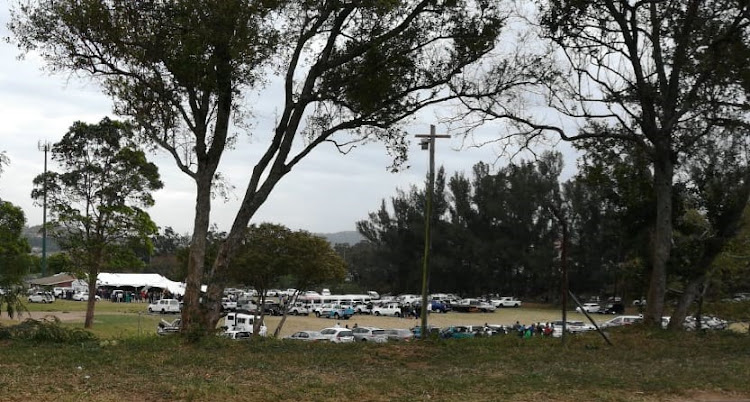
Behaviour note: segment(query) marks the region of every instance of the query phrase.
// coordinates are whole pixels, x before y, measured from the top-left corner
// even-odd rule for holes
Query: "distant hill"
[[[342,231],[344,232],[328,233],[318,233],[317,235],[321,236],[325,238],[333,245],[338,244],[342,244],[346,243],[352,245],[359,243],[361,241],[366,239],[356,231]]]
[[[23,230],[23,234],[27,239],[32,249],[32,252],[40,253],[42,249],[42,236],[41,225],[37,225],[30,227],[25,227]],[[55,240],[48,235],[47,240],[47,252],[56,252],[61,250]]]

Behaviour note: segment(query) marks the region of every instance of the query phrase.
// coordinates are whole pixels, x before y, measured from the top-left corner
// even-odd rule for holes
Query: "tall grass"
[[[211,337],[191,344],[178,337],[137,336],[103,341],[87,347],[71,343],[60,345],[9,340],[0,341],[0,360],[5,370],[0,370],[0,399],[35,400],[109,400],[115,398],[130,400],[278,400],[455,401],[546,401],[631,401],[689,400],[699,392],[727,398],[750,397],[750,336],[728,332],[708,334],[675,334],[628,328],[610,333],[615,346],[609,348],[595,333],[572,338],[564,345],[557,339],[541,338],[521,339],[514,336],[458,340],[435,340],[406,343],[376,344],[297,343],[271,339],[256,339],[250,342],[234,341]]]

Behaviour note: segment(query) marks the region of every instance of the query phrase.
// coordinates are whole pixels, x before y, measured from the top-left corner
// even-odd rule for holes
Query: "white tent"
[[[114,273],[100,273],[97,277],[97,286],[111,286],[115,287],[130,286],[137,288],[152,287],[166,289],[173,294],[178,295],[183,295],[185,291],[185,283],[172,281],[159,274]]]

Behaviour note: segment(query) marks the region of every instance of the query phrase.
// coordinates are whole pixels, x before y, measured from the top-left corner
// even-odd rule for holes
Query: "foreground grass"
[[[455,341],[432,341],[403,344],[308,344],[271,340],[236,342],[212,338],[197,344],[190,344],[177,337],[134,337],[70,345],[40,344],[18,341],[0,341],[0,400],[114,400],[300,400],[304,401],[329,400],[404,401],[410,400],[519,401],[638,401],[689,400],[699,393],[719,396],[724,399],[750,397],[750,336],[735,333],[675,335],[629,328],[611,333],[615,346],[607,347],[595,333],[573,338],[563,347],[557,339],[520,339],[514,336]]]

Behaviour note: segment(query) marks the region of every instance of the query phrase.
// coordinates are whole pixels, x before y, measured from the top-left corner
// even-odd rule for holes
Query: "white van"
[[[181,304],[178,300],[174,299],[160,299],[148,305],[148,312],[150,313],[157,312],[162,314],[169,313],[181,313]]]
[[[250,314],[238,313],[229,313],[225,318],[225,326],[227,332],[238,331],[253,333],[256,316]],[[259,329],[259,336],[267,336],[267,326],[262,322]]]

